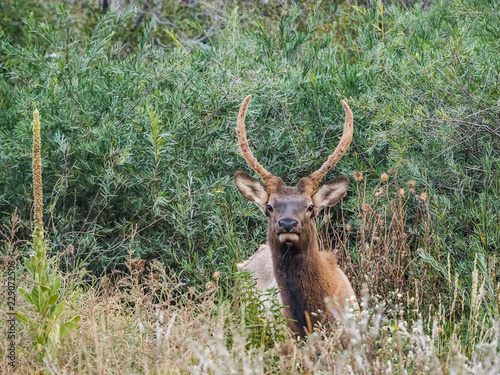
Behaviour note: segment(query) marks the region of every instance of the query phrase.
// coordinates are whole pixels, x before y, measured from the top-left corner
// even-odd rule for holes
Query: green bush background
[[[460,282],[466,295],[475,258],[488,289],[495,288],[500,244],[500,86],[500,13],[498,3],[482,0],[415,2],[292,2],[288,3],[249,1],[226,4],[164,1],[160,12],[138,7],[102,12],[94,2],[78,2],[72,6],[51,2],[6,0],[0,9],[0,218],[4,225],[16,211],[24,225],[17,234],[21,240],[29,240],[32,211],[31,152],[31,113],[38,107],[42,121],[45,222],[53,251],[60,253],[62,269],[72,269],[81,264],[98,276],[117,268],[124,269],[127,257],[159,259],[189,285],[203,286],[215,270],[230,274],[238,261],[249,256],[265,238],[265,217],[237,193],[231,178],[235,170],[249,170],[237,148],[234,127],[239,104],[248,93],[253,95],[247,119],[249,139],[260,162],[291,185],[321,164],[337,143],[344,122],[340,99],[347,98],[356,118],[354,140],[348,153],[327,177],[359,171],[377,178],[389,168],[396,168],[401,180],[416,180],[418,192],[428,189],[435,226],[430,245],[433,251],[420,259],[434,277],[446,277],[446,263],[449,256],[453,272],[464,276]],[[356,222],[354,193],[344,203],[345,220]]]

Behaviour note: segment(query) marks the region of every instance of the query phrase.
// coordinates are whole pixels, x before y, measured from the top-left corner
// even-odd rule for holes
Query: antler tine
[[[343,133],[338,145],[332,154],[328,158],[326,162],[316,171],[312,173],[306,177],[313,185],[315,190],[324,176],[331,168],[335,166],[339,159],[344,155],[348,148],[350,144],[353,137],[353,115],[351,110],[347,103],[343,99],[341,102],[345,112],[345,121]]]
[[[251,95],[248,95],[244,100],[241,105],[238,116],[237,121],[237,127],[236,127],[238,139],[238,145],[240,148],[242,153],[249,165],[261,178],[265,183],[274,176],[269,172],[257,161],[249,147],[248,141],[246,136],[245,127],[245,118],[248,105],[251,99]]]

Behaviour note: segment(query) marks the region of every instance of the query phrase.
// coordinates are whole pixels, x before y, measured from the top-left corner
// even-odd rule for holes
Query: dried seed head
[[[369,212],[370,210],[370,205],[369,205],[365,203],[365,204],[362,205],[362,210],[365,212]]]
[[[376,236],[374,236],[373,239],[374,242],[378,242],[382,239],[380,237]]]
[[[144,271],[146,260],[144,259],[135,258],[131,258],[127,260],[127,265],[132,273],[141,273]]]
[[[33,152],[32,161],[33,177],[34,199],[34,213],[35,229],[43,230],[43,206],[42,173],[41,150],[41,125],[39,115],[39,111],[35,110],[33,114]]]
[[[349,232],[352,231],[353,228],[352,225],[348,224],[346,225],[345,226],[345,230]]]
[[[420,198],[423,200],[427,200],[428,196],[429,195],[425,192],[423,192],[420,194]]]
[[[74,247],[71,243],[70,245],[68,245],[66,250],[67,254],[72,255],[74,254]]]
[[[412,189],[415,188],[416,184],[417,183],[413,180],[411,180],[407,182],[407,184],[408,188]]]
[[[388,173],[391,174],[396,174],[397,172],[397,170],[392,168],[388,170]]]
[[[399,188],[399,193],[401,197],[404,197],[405,193],[405,190],[401,188],[400,190]]]
[[[217,271],[213,273],[213,278],[217,280],[218,278],[219,280],[220,274],[220,273],[221,272]]]
[[[361,182],[363,179],[362,173],[355,171],[354,170],[353,175],[354,179],[358,182]]]
[[[210,281],[205,284],[205,289],[210,292],[211,291],[215,290],[216,286],[213,282]]]
[[[389,177],[387,173],[383,173],[381,176],[381,180],[384,181],[388,181]]]

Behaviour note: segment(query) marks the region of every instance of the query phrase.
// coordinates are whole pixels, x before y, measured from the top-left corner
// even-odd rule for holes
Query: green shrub
[[[285,319],[281,313],[281,308],[277,296],[278,291],[274,289],[264,292],[257,290],[251,274],[245,272],[235,274],[235,283],[236,285],[233,296],[232,308],[234,309],[233,319],[226,322],[229,335],[227,345],[231,348],[233,340],[231,336],[231,331],[236,326],[240,330],[239,335],[246,337],[248,347],[271,349],[278,343],[283,342],[288,335],[286,331]]]

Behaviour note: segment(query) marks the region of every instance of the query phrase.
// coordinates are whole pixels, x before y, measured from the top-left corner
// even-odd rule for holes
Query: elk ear
[[[260,182],[246,173],[241,171],[237,171],[234,175],[235,182],[236,186],[242,195],[248,200],[255,203],[264,211],[264,208],[268,201],[269,195],[266,189],[262,186]]]
[[[349,178],[344,176],[340,176],[330,181],[321,186],[312,197],[313,203],[315,207],[319,210],[325,207],[333,206],[341,200],[346,194],[349,184]]]

